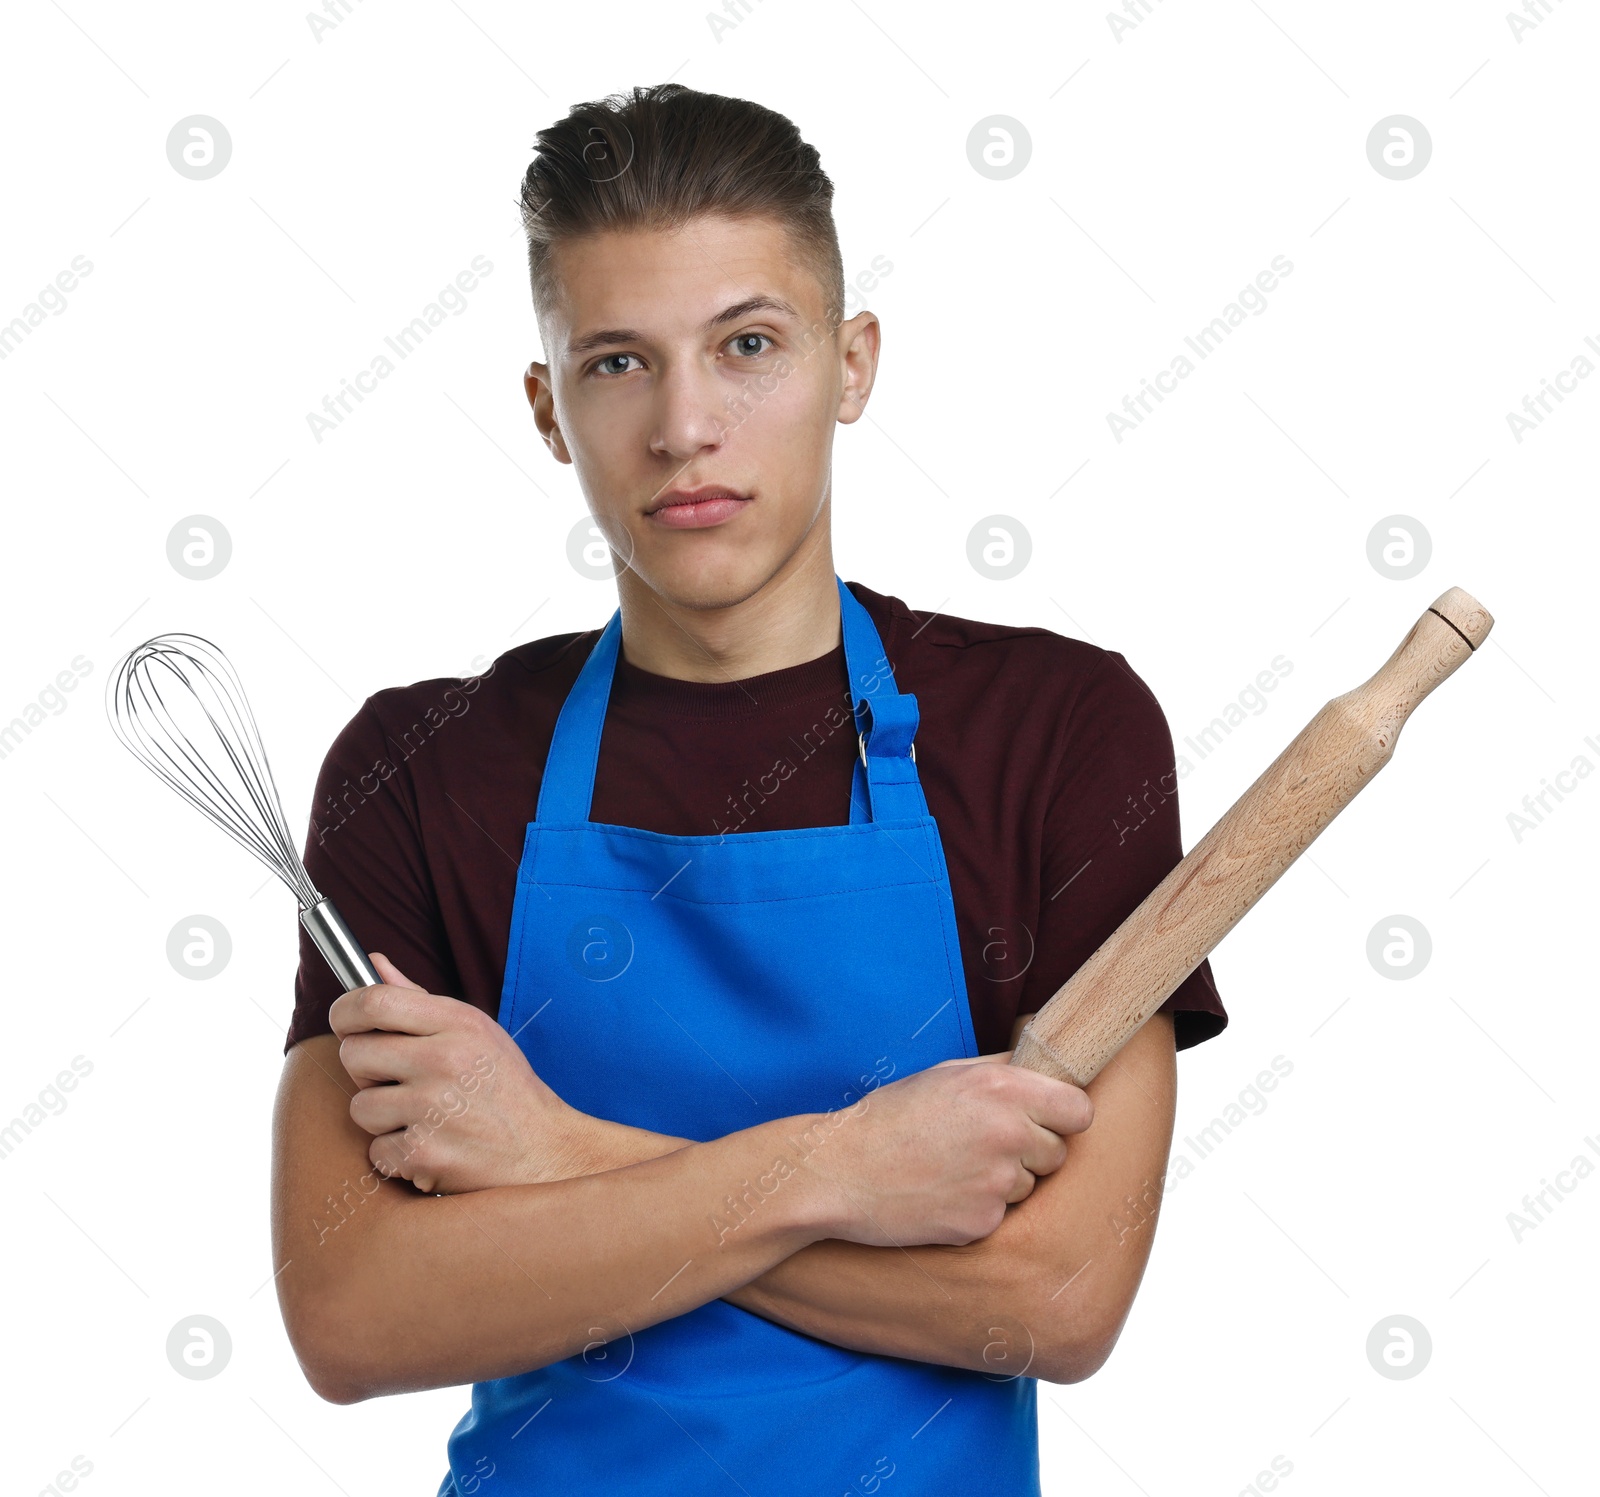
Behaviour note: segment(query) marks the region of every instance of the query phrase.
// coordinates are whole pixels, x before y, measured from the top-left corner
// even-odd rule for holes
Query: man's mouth
[[[658,494],[645,514],[660,524],[678,529],[703,528],[721,523],[740,511],[753,501],[750,496],[720,485],[708,485],[693,489],[671,489]]]

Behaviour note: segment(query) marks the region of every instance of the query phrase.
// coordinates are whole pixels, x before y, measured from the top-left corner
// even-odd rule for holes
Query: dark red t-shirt
[[[1038,1010],[1182,856],[1177,797],[1154,788],[1173,786],[1174,750],[1163,710],[1120,654],[1046,630],[913,613],[901,600],[848,583],[877,626],[898,686],[918,698],[917,769],[948,863],[971,1013],[980,1054],[1005,1050],[1016,1014]],[[533,640],[502,654],[480,678],[439,678],[371,695],[330,747],[319,778],[304,860],[312,880],[339,908],[360,944],[388,955],[413,982],[498,1014],[518,863],[557,715],[600,629]],[[821,658],[735,682],[691,682],[646,672],[619,655],[597,765],[592,820],[682,836],[847,824],[856,745],[842,642]],[[326,1014],[341,988],[302,928],[295,1011],[284,1047],[330,1030]],[[1205,962],[1167,1000],[1180,1050],[1221,1032],[1228,1019]]]

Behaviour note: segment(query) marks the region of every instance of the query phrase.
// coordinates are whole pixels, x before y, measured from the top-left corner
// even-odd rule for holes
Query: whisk
[[[301,908],[300,920],[346,991],[382,981],[332,902],[321,895],[308,875],[286,821],[259,731],[237,673],[218,646],[197,635],[179,632],[155,636],[134,648],[120,662],[107,686],[107,713],[116,735],[135,757],[207,818],[253,854],[294,893]],[[206,719],[232,773],[231,779],[206,762],[203,750],[212,748],[195,709]]]

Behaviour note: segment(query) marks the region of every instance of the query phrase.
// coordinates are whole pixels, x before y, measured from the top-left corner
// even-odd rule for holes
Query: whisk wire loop
[[[108,717],[120,741],[159,778],[259,860],[292,891],[303,909],[310,909],[324,900],[306,871],[283,812],[265,747],[240,679],[219,647],[200,636],[181,632],[155,636],[128,653],[108,683]],[[172,705],[185,699],[197,704],[238,782],[232,786],[215,771]]]

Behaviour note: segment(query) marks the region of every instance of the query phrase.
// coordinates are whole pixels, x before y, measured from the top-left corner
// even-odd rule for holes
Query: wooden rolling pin
[[[1400,730],[1418,704],[1465,661],[1489,634],[1494,619],[1471,595],[1454,586],[1441,595],[1414,625],[1387,662],[1367,682],[1328,702],[1250,788],[1023,1028],[1010,1062],[1083,1086],[1090,1081],[1391,757]]]

